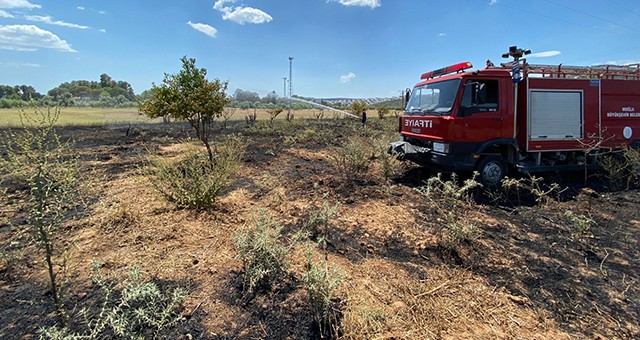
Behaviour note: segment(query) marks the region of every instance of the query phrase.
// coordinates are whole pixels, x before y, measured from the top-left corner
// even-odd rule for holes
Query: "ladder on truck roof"
[[[620,65],[575,66],[551,65],[529,64],[525,62],[525,73],[530,74],[542,75],[542,77],[555,78],[582,79],[612,79],[635,80],[640,80],[640,64]]]

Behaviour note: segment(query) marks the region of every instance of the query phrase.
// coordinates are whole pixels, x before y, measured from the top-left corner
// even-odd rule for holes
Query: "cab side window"
[[[498,99],[499,88],[497,80],[475,80],[471,79],[466,81],[462,98],[460,112],[460,116],[468,116],[473,114],[498,111]]]

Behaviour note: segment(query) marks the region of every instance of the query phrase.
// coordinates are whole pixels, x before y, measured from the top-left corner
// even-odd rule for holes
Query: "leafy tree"
[[[153,94],[151,90],[147,89],[149,90],[145,90],[140,94],[136,96],[136,100],[139,102],[143,102],[152,98],[153,98]]]
[[[151,91],[153,95],[151,99],[140,103],[140,112],[152,118],[168,116],[174,118],[188,121],[195,131],[197,136],[203,143],[207,149],[210,162],[214,164],[214,156],[209,142],[209,138],[212,122],[222,115],[225,105],[230,102],[226,92],[229,83],[218,80],[210,81],[206,78],[207,71],[203,68],[197,68],[194,58],[181,57],[182,69],[178,74],[165,74],[162,86],[152,85]]]
[[[266,103],[277,104],[278,95],[277,94],[275,91],[273,91],[269,93],[263,98],[263,101]]]
[[[75,102],[71,93],[67,92],[60,98],[59,99],[60,104],[65,107],[72,106],[76,103]]]
[[[37,100],[43,96],[35,90],[32,86],[24,85],[9,86],[7,85],[0,85],[0,99],[19,100],[24,101],[28,101],[32,99]]]
[[[352,114],[359,116],[362,112],[363,110],[367,109],[367,106],[365,102],[363,101],[359,101],[359,100],[353,102],[349,109],[350,110]]]
[[[115,87],[116,83],[116,82],[112,80],[112,79],[108,74],[104,73],[100,75],[100,87],[104,88],[111,87]]]
[[[48,91],[48,95],[53,98],[58,105],[64,105],[69,102],[65,97],[68,92],[77,102],[88,104],[92,106],[104,106],[108,104],[123,106],[131,105],[136,99],[133,89],[129,83],[125,81],[114,81],[108,74],[104,73],[100,76],[100,81],[76,80],[60,84],[59,86]],[[122,95],[128,102],[123,104],[118,101],[105,101],[103,97],[110,98],[116,98]]]
[[[252,103],[260,100],[259,94],[255,92],[240,90],[242,89],[237,89],[234,93],[234,97],[237,101],[242,102],[247,101]]]

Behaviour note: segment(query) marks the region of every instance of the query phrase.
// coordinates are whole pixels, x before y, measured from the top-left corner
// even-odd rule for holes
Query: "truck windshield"
[[[449,80],[417,86],[413,90],[410,99],[405,110],[406,113],[412,115],[450,115],[456,95],[459,88],[460,79]]]

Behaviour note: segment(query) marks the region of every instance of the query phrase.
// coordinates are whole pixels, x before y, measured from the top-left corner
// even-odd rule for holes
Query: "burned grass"
[[[640,197],[637,191],[600,191],[570,183],[573,194],[539,204],[523,197],[508,204],[485,198],[467,201],[456,212],[455,220],[472,222],[480,232],[474,239],[461,241],[454,249],[444,246],[449,218],[439,209],[438,200],[427,199],[414,188],[424,185],[427,174],[424,169],[410,167],[388,181],[379,156],[369,150],[367,170],[355,179],[345,175],[335,161],[336,150],[349,140],[394,139],[395,120],[371,121],[364,134],[355,122],[341,120],[301,121],[294,123],[276,121],[273,128],[232,124],[219,134],[239,133],[245,136],[247,150],[234,180],[209,210],[195,211],[174,208],[152,189],[143,171],[149,156],[176,158],[188,147],[189,128],[179,124],[84,128],[65,127],[62,136],[73,137],[83,172],[90,175],[92,196],[85,212],[67,223],[61,236],[73,249],[67,306],[89,305],[101,297],[90,286],[91,260],[100,261],[113,276],[124,278],[133,267],[139,268],[146,279],[188,291],[180,312],[184,318],[165,335],[170,337],[227,338],[313,338],[319,335],[302,277],[306,267],[305,251],[312,240],[301,242],[290,250],[291,266],[285,278],[247,298],[242,285],[243,262],[237,258],[233,234],[251,223],[254,213],[265,210],[281,227],[286,241],[305,228],[308,217],[326,201],[336,208],[327,222],[326,247],[312,246],[313,254],[344,273],[336,293],[339,309],[338,335],[347,338],[632,338],[640,336],[640,261],[640,214],[637,209]],[[24,190],[3,181],[0,208],[5,219],[0,221],[0,338],[35,337],[40,327],[52,325],[44,271],[37,252],[18,231],[24,222]],[[590,218],[588,228],[580,228],[566,212]]]

